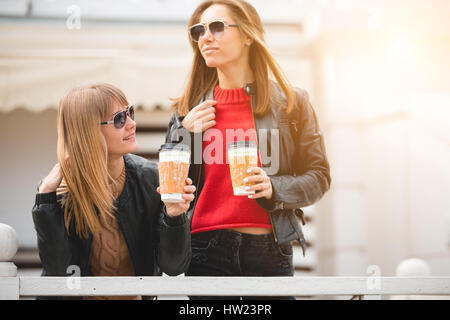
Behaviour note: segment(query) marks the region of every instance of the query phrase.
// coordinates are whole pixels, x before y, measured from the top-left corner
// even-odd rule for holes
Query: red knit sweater
[[[205,131],[203,141],[203,160],[205,164],[205,170],[204,185],[196,205],[191,227],[192,233],[239,227],[258,227],[272,229],[267,211],[257,204],[256,200],[250,199],[246,196],[234,196],[227,158],[226,146],[232,141],[243,140],[257,141],[250,101],[250,97],[245,92],[243,88],[233,89],[221,89],[218,85],[213,93],[216,101],[216,126]],[[258,166],[260,166],[260,160],[258,155]]]

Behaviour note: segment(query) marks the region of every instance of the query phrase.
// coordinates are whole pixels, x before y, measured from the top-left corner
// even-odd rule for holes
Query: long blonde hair
[[[269,77],[269,70],[285,94],[287,106],[285,110],[289,113],[292,109],[296,101],[296,96],[289,82],[283,73],[280,67],[269,51],[265,43],[263,26],[259,15],[253,6],[245,0],[206,0],[199,5],[190,18],[188,25],[190,26],[199,23],[201,16],[206,9],[213,5],[217,4],[226,6],[235,20],[239,25],[240,31],[252,41],[250,49],[250,66],[255,76],[256,88],[256,105],[255,114],[260,116],[265,114],[270,108],[271,96],[272,89]],[[218,76],[215,68],[209,68],[206,64],[198,48],[198,44],[190,39],[190,42],[194,52],[192,64],[187,84],[181,97],[173,101],[172,108],[177,111],[181,116],[185,116],[207,93],[212,88],[218,83]]]
[[[58,119],[58,134],[57,155],[62,171],[63,181],[58,189],[58,195],[63,195],[64,215],[65,228],[69,231],[73,221],[77,235],[83,238],[88,238],[90,234],[97,232],[101,229],[99,215],[113,215],[114,207],[114,200],[112,191],[109,185],[110,177],[107,166],[108,153],[105,139],[100,129],[100,122],[112,112],[114,104],[128,105],[128,101],[121,90],[109,84],[99,83],[73,89],[60,101]],[[66,156],[69,156],[69,162],[65,161]]]

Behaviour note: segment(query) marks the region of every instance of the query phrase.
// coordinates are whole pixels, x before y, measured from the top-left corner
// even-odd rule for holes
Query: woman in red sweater
[[[191,218],[192,259],[187,276],[294,276],[292,242],[297,239],[305,249],[305,240],[296,216],[304,217],[300,208],[317,202],[328,189],[331,181],[323,141],[315,114],[304,91],[290,86],[264,43],[262,23],[255,9],[245,0],[209,0],[201,3],[194,12],[189,22],[189,34],[194,53],[194,60],[187,85],[181,97],[174,102],[174,115],[169,125],[166,142],[181,142],[189,144],[193,150],[189,175],[198,187],[197,195],[188,213]],[[234,196],[226,150],[229,143],[237,140],[251,141],[259,146],[258,165],[251,168],[246,182],[252,184],[248,191],[256,191],[252,196]],[[264,137],[269,141],[271,159],[267,159],[260,146],[268,144]],[[278,141],[259,134],[265,130],[280,136]],[[276,81],[269,81],[269,70]]]

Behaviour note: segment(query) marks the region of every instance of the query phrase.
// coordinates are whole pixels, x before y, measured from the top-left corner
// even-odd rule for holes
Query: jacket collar
[[[244,88],[245,92],[250,96],[254,96],[256,93],[256,82],[252,82],[245,85]],[[215,87],[211,88],[210,89],[207,93],[204,98],[201,102],[203,102],[207,100],[214,100],[214,91]]]
[[[254,80],[254,82],[246,84],[244,88],[244,89],[247,94],[247,95],[252,96],[256,94],[256,83]]]

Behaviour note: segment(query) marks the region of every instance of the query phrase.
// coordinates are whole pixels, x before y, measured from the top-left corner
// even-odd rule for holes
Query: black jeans
[[[276,244],[272,233],[260,235],[252,235],[224,229],[193,234],[191,238],[192,250],[192,259],[188,270],[186,276],[274,276],[294,276],[293,259],[293,252],[292,245],[288,243],[280,245]],[[227,297],[213,296],[209,297],[197,296],[189,296],[191,300],[211,299],[228,300],[241,299],[245,300],[260,299],[284,299],[295,300],[295,297],[247,297]]]

